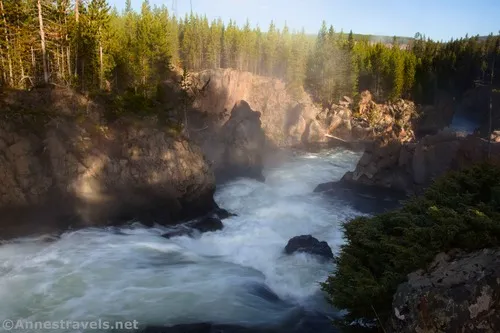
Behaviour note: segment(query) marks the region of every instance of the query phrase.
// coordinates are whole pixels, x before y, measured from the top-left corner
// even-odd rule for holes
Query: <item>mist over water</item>
[[[342,150],[318,153],[300,153],[278,167],[265,170],[266,183],[245,179],[239,179],[219,187],[216,193],[216,200],[220,206],[239,215],[224,220],[224,230],[202,234],[192,239],[184,236],[166,239],[159,236],[169,229],[165,227],[145,228],[139,223],[120,228],[88,229],[65,233],[58,239],[50,241],[43,237],[17,240],[1,245],[0,251],[0,320],[21,318],[32,321],[87,320],[137,320],[142,325],[158,325],[203,322],[248,325],[274,325],[293,320],[305,312],[324,312],[334,316],[334,310],[326,305],[318,283],[324,280],[333,267],[332,263],[324,263],[307,254],[284,255],[283,249],[290,238],[302,234],[310,234],[329,243],[335,253],[342,240],[339,224],[349,218],[360,214],[349,206],[312,191],[319,183],[339,179],[347,171],[354,167],[361,154]]]
[[[450,124],[450,128],[456,131],[462,132],[468,134],[472,134],[476,128],[478,128],[480,124],[480,122],[476,120],[468,118],[464,115],[458,114],[453,117],[452,123]]]

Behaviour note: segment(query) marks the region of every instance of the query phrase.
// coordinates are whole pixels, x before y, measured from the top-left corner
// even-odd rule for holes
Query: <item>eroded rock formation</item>
[[[361,93],[358,103],[356,103],[347,97],[340,101],[338,105],[333,105],[331,110],[322,112],[319,117],[328,129],[328,134],[340,139],[347,141],[358,141],[363,140],[370,141],[376,138],[382,138],[398,140],[404,142],[414,139],[413,127],[417,114],[417,109],[413,102],[400,99],[394,102],[390,102],[383,104],[377,104],[368,90]]]
[[[461,169],[483,161],[488,161],[500,166],[500,145],[494,142],[489,145],[487,140],[473,135],[466,135],[449,130],[443,130],[437,134],[426,136],[417,142],[401,143],[397,141],[378,141],[368,146],[353,172],[346,173],[343,178],[344,181],[405,191],[409,193],[415,193],[427,186],[437,177],[442,175],[449,170]]]
[[[154,119],[141,121],[122,118],[106,126],[101,118],[102,112],[100,106],[79,95],[58,89],[48,89],[41,92],[17,92],[12,96],[2,99],[2,108],[8,111],[0,122],[0,213],[2,217],[0,227],[0,237],[36,232],[44,232],[62,228],[104,225],[136,218],[144,222],[171,223],[180,219],[203,215],[217,206],[212,199],[215,188],[214,175],[198,147],[179,135],[170,135],[158,126]],[[21,104],[24,109],[17,111]]]
[[[211,162],[216,174],[217,181],[223,181],[238,177],[247,177],[259,180],[264,180],[262,173],[264,155],[266,151],[266,137],[261,125],[261,113],[251,109],[249,105],[246,101],[238,101],[234,106],[231,112],[230,118],[214,133],[206,137],[201,144],[204,152]]]
[[[248,72],[243,72],[231,69],[219,69],[217,70],[206,70],[196,75],[195,79],[201,88],[209,81],[202,94],[198,95],[194,104],[195,108],[219,120],[222,125],[230,116],[229,112],[238,101],[243,100],[247,102],[252,109],[261,113],[262,127],[270,144],[280,147],[326,141],[324,127],[316,118],[320,110],[313,104],[310,97],[304,91],[294,97],[287,91],[286,84],[278,79],[258,76]]]

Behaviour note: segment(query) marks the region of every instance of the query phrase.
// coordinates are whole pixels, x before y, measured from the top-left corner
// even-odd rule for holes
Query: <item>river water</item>
[[[185,236],[165,239],[160,236],[168,228],[164,227],[147,228],[138,223],[119,228],[87,229],[69,232],[53,239],[45,237],[15,240],[2,245],[0,249],[0,320],[21,318],[30,321],[136,320],[142,325],[167,325],[208,322],[242,325],[283,325],[297,321],[312,314],[333,317],[337,312],[326,304],[319,285],[335,267],[330,263],[322,262],[307,254],[284,255],[283,249],[289,239],[297,235],[310,234],[329,243],[335,253],[343,239],[339,226],[345,220],[361,214],[347,204],[324,195],[311,192],[319,183],[340,179],[345,172],[354,168],[361,154],[340,149],[316,153],[297,153],[279,166],[265,170],[266,182],[241,179],[220,186],[216,193],[216,201],[222,207],[239,215],[224,220],[224,229],[190,238]]]

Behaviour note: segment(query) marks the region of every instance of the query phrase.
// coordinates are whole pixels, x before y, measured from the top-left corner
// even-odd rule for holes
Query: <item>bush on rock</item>
[[[486,164],[482,164],[459,172],[451,172],[438,180],[428,188],[424,195],[410,199],[400,209],[369,218],[360,217],[344,224],[346,243],[342,246],[336,261],[337,265],[336,272],[329,277],[322,287],[332,305],[350,312],[344,318],[346,323],[361,318],[375,321],[377,314],[383,324],[390,315],[392,299],[398,285],[406,280],[406,275],[431,263],[436,254],[456,248],[471,251],[500,245],[500,168]]]

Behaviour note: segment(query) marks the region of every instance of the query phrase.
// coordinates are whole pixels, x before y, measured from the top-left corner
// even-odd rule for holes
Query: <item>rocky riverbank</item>
[[[487,249],[469,253],[458,250],[438,254],[432,263],[424,270],[420,270],[408,275],[408,281],[399,286],[394,297],[393,306],[393,313],[388,323],[388,332],[400,333],[423,332],[466,332],[491,333],[500,331],[500,251],[496,249]]]
[[[359,217],[344,224],[346,242],[336,257],[337,266],[335,271],[322,286],[336,307],[347,309],[346,323],[362,319],[366,320],[378,326],[387,326],[387,332],[433,332],[452,333],[458,329],[464,332],[496,332],[498,323],[498,293],[500,289],[497,266],[500,229],[497,222],[499,217],[497,188],[500,182],[500,168],[484,163],[456,172],[451,172],[432,184],[423,194],[409,200],[398,209],[371,217]]]
[[[395,193],[405,192],[409,195],[419,193],[436,179],[451,170],[460,170],[485,161],[489,161],[496,165],[500,165],[500,144],[496,142],[489,143],[484,139],[474,135],[467,135],[450,130],[443,130],[437,134],[426,136],[418,141],[404,143],[394,140],[386,142],[382,141],[377,141],[367,146],[354,171],[347,172],[342,179],[342,183],[346,186],[354,187],[365,186],[372,187],[374,192],[379,191],[386,192],[391,190]],[[319,185],[318,191],[327,190],[334,187],[333,183]]]
[[[217,207],[212,197],[216,186],[214,174],[199,148],[184,137],[161,126],[154,118],[141,120],[122,117],[110,123],[103,119],[103,106],[69,90],[54,88],[45,88],[30,92],[20,91],[6,91],[1,99],[3,113],[0,122],[0,209],[1,219],[0,234],[2,238],[32,233],[49,232],[62,229],[104,225],[139,219],[144,223],[170,224],[180,220],[202,215]]]

